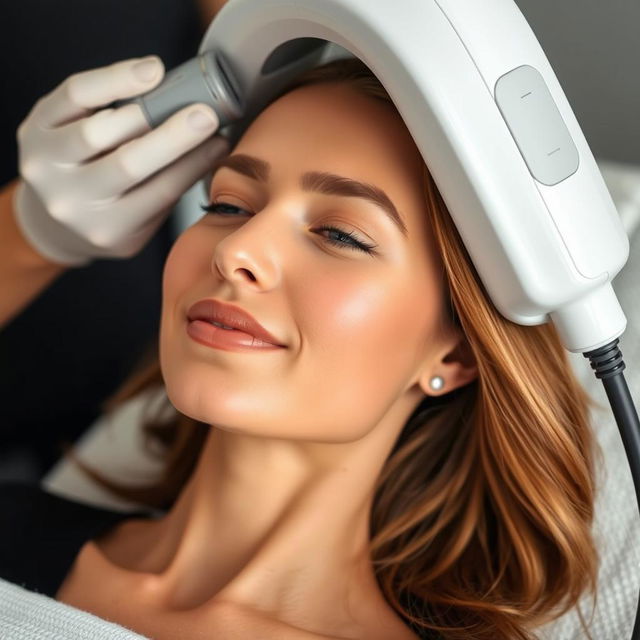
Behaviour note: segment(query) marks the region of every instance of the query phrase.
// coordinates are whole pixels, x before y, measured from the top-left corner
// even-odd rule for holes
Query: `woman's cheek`
[[[318,295],[317,308],[326,309],[327,329],[329,335],[340,336],[348,336],[353,340],[358,341],[362,339],[366,340],[368,336],[380,330],[376,327],[383,317],[389,313],[385,310],[389,292],[385,292],[384,287],[368,279],[330,278],[321,283],[317,290]]]
[[[174,243],[166,259],[163,275],[163,295],[167,298],[174,295],[180,295],[187,289],[197,284],[199,274],[202,275],[203,265],[210,264],[206,261],[205,248],[198,240],[191,228],[183,232]],[[209,260],[213,259],[210,251]]]

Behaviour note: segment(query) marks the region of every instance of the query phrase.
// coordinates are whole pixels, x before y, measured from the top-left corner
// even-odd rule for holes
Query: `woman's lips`
[[[283,347],[266,342],[259,339],[252,335],[236,329],[225,329],[214,325],[207,321],[201,320],[187,321],[186,330],[189,337],[203,345],[214,348],[230,351],[272,350],[284,348]]]
[[[278,346],[286,346],[268,331],[247,311],[238,306],[214,299],[203,299],[191,306],[187,312],[187,320],[192,321],[199,320],[220,325],[246,333],[263,342]]]

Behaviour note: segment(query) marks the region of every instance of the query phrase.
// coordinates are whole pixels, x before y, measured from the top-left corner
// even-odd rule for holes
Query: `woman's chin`
[[[182,377],[179,381],[172,381],[171,376],[165,375],[165,383],[166,393],[172,405],[181,413],[193,419],[203,422],[209,422],[211,417],[211,408],[206,405],[212,404],[212,399],[208,393],[203,393],[201,389],[196,385],[190,385]]]
[[[245,431],[235,427],[239,417],[237,409],[229,406],[231,396],[229,391],[205,385],[202,380],[196,376],[196,380],[190,380],[189,376],[181,375],[177,380],[173,380],[171,375],[165,375],[165,383],[166,393],[171,403],[180,413],[193,419],[228,431],[239,432]],[[239,422],[245,422],[241,418]]]

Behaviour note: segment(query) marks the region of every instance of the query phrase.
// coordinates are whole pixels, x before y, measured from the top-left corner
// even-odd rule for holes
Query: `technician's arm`
[[[51,262],[42,256],[27,242],[17,226],[13,210],[13,196],[18,183],[17,178],[0,189],[0,326],[4,326],[28,304],[43,289],[66,270],[65,266]]]

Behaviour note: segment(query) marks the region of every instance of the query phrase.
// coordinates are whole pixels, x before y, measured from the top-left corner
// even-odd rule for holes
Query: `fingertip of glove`
[[[157,80],[162,69],[162,63],[159,57],[152,55],[140,60],[132,65],[131,69],[136,79],[140,82],[147,84]]]

